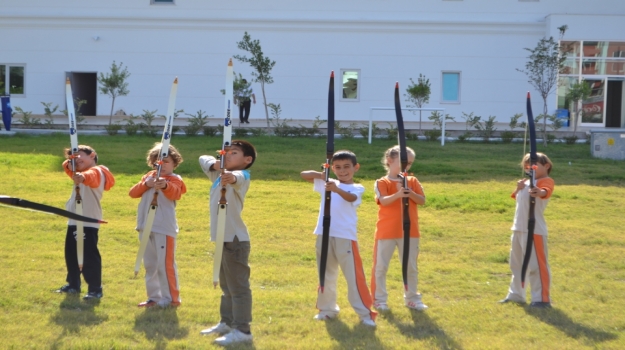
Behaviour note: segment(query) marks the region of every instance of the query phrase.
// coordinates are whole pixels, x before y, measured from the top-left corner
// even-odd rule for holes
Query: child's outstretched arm
[[[308,171],[302,171],[300,174],[303,179],[309,182],[313,183],[315,179],[320,179],[325,180],[325,174],[321,172],[310,170],[306,170]]]

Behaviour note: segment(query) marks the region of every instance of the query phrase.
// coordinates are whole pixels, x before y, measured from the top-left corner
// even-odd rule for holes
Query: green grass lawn
[[[326,322],[314,321],[317,280],[313,231],[320,199],[310,184],[300,180],[299,171],[318,168],[325,160],[325,139],[250,137],[260,154],[252,170],[252,186],[245,202],[244,218],[252,236],[253,344],[231,347],[243,349],[419,349],[577,349],[582,348],[625,349],[625,214],[625,162],[591,158],[588,145],[550,145],[544,150],[554,163],[555,192],[546,212],[549,232],[553,309],[547,311],[496,303],[506,295],[510,274],[507,262],[515,203],[509,196],[521,174],[522,144],[490,144],[409,142],[418,155],[412,169],[424,186],[428,204],[420,208],[421,252],[419,259],[419,288],[429,309],[424,312],[411,311],[402,305],[401,265],[395,259],[388,273],[391,312],[379,316],[375,330],[360,325],[347,300],[345,283],[339,278],[340,318]],[[133,278],[138,239],[134,230],[137,201],[130,198],[127,191],[146,172],[145,153],[157,139],[121,136],[80,136],[80,142],[95,147],[101,162],[116,175],[117,185],[105,195],[102,203],[107,224],[100,229],[100,245],[103,261],[104,298],[96,304],[50,292],[63,284],[66,273],[63,256],[66,220],[60,217],[1,207],[0,256],[3,272],[0,287],[0,348],[107,349],[190,349],[213,348],[213,336],[202,337],[199,331],[218,322],[220,290],[212,288],[212,245],[209,241],[208,194],[210,183],[196,163],[200,154],[215,154],[222,141],[217,138],[175,136],[172,141],[186,159],[177,172],[182,175],[189,190],[178,203],[179,234],[177,256],[183,305],[175,310],[142,310],[135,305],[146,298],[143,278]],[[0,193],[62,207],[71,193],[71,182],[61,170],[62,150],[70,144],[66,135],[38,136],[0,137]],[[393,141],[375,139],[371,146],[362,139],[338,139],[335,147],[354,150],[362,167],[355,179],[366,187],[358,225],[360,250],[367,277],[371,271],[373,236],[377,213],[372,182],[385,174],[379,160]]]

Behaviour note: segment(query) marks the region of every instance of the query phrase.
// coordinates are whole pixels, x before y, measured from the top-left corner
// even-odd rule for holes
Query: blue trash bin
[[[11,127],[12,111],[12,109],[10,105],[10,95],[2,95],[1,97],[0,95],[2,114],[2,118],[6,131],[10,131]]]
[[[568,127],[569,125],[569,110],[567,109],[556,109],[556,117],[557,119],[561,119],[562,125],[564,127]]]

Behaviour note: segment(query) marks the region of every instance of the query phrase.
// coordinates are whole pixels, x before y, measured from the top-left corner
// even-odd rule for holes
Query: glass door
[[[582,101],[582,109],[581,126],[596,127],[601,127],[605,126],[605,79],[590,79],[586,79],[591,88],[591,93],[589,98]]]

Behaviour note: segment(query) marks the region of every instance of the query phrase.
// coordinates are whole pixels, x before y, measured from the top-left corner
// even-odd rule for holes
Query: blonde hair
[[[396,159],[399,155],[400,153],[400,149],[399,145],[396,145],[386,150],[382,159],[381,158],[381,162],[385,170],[388,171],[389,169],[389,165],[387,161],[388,158],[392,159]],[[406,147],[406,152],[414,157],[415,157],[415,153],[414,150],[409,147]]]
[[[548,164],[549,166],[547,172],[549,175],[553,167],[553,164],[547,155],[543,153],[539,152],[536,153],[537,157],[537,162],[542,165],[544,166]],[[529,153],[524,156],[520,165],[523,169],[530,164],[530,155]]]
[[[155,166],[158,160],[162,145],[160,142],[157,142],[148,152],[146,157],[147,165],[151,167]],[[175,168],[181,163],[183,162],[183,159],[176,147],[170,144],[169,147],[168,158],[172,159]]]

